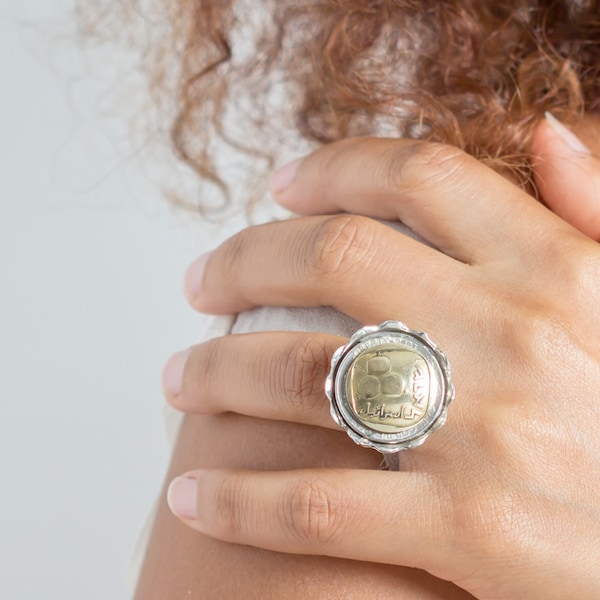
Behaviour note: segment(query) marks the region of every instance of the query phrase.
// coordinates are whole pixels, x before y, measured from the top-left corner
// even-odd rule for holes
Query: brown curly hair
[[[315,146],[356,135],[402,136],[453,144],[497,169],[511,169],[523,184],[531,180],[527,152],[533,130],[547,109],[570,125],[585,113],[600,110],[600,0],[301,0],[176,0],[154,15],[139,1],[129,5],[131,16],[159,24],[160,38],[148,42],[146,58],[153,74],[153,86],[178,106],[172,120],[171,137],[178,156],[206,182],[217,186],[226,205],[231,205],[234,181],[246,201],[264,195],[266,175],[282,157],[290,158]]]

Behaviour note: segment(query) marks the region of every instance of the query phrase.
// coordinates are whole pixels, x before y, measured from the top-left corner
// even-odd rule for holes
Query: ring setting
[[[447,409],[455,394],[448,361],[445,355],[425,333],[415,331],[398,321],[386,321],[380,325],[364,327],[355,332],[348,342],[335,352],[331,361],[331,369],[326,381],[325,390],[330,403],[331,416],[357,444],[375,449],[383,453],[392,453],[419,446],[434,431],[440,428],[446,421]]]

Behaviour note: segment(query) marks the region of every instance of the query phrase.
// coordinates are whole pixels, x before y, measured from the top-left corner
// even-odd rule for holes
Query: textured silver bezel
[[[334,354],[331,361],[331,368],[325,384],[325,391],[330,403],[330,409],[333,420],[345,430],[355,443],[375,449],[382,453],[393,453],[404,449],[413,448],[423,443],[430,433],[440,428],[446,421],[447,409],[455,394],[454,386],[451,381],[450,368],[447,358],[437,346],[425,333],[412,330],[402,322],[389,320],[378,326],[370,326],[362,328],[355,332],[347,344],[339,348]],[[411,349],[421,355],[429,366],[432,375],[433,399],[429,404],[424,417],[415,425],[394,433],[387,433],[373,429],[360,420],[350,407],[346,389],[346,380],[353,364],[363,352],[370,351],[377,347],[391,344]]]

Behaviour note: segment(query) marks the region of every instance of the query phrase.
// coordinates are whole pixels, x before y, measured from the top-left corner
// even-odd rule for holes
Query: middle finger
[[[284,421],[338,430],[342,433],[342,429],[333,421],[324,389],[333,354],[348,339],[328,334],[292,332],[261,332],[248,334],[236,334],[214,339],[195,346],[184,353],[175,355],[167,364],[163,373],[163,389],[168,401],[178,410],[195,414],[213,414],[231,412],[264,419]],[[437,464],[445,463],[455,446],[460,453],[464,430],[472,412],[472,403],[461,401],[452,407],[452,425],[447,425],[423,446],[411,450],[412,461],[433,456]],[[409,460],[403,455],[403,468],[408,468]],[[232,376],[232,365],[235,365],[235,376]]]
[[[460,315],[464,310],[464,302],[456,292],[459,284],[464,287],[470,267],[383,224],[365,217],[350,215],[324,217],[306,217],[249,228],[232,237],[189,270],[185,281],[190,303],[200,311],[219,314],[235,313],[257,306],[331,306],[361,322],[371,324],[390,319],[404,320],[411,328],[432,331],[439,339],[449,324],[439,310],[440,304],[454,309]]]

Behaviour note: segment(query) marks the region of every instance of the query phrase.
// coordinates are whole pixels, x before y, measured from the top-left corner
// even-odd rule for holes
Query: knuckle
[[[498,560],[519,562],[526,553],[531,551],[528,547],[531,542],[531,534],[535,529],[536,511],[529,506],[513,491],[507,491],[507,487],[497,480],[492,485],[469,491],[469,498],[462,497],[456,498],[453,506],[452,535],[459,541],[466,552],[490,564]]]
[[[339,215],[326,220],[318,228],[309,267],[312,273],[320,279],[339,278],[348,273],[353,273],[367,266],[372,257],[376,239],[375,222],[366,217],[351,215]]]
[[[317,172],[316,181],[320,183],[317,191],[327,195],[331,189],[330,182],[342,174],[346,166],[346,162],[347,154],[360,143],[360,138],[354,137],[340,139],[331,144],[325,146],[316,152],[320,159],[314,162]]]
[[[536,253],[531,256],[534,261],[533,266],[539,273],[539,267],[543,269],[542,274],[545,278],[544,283],[548,286],[549,290],[556,291],[554,295],[557,302],[562,298],[566,300],[571,311],[580,304],[584,306],[589,305],[590,300],[595,300],[600,284],[600,252],[598,248],[598,243],[588,238],[584,238],[579,232],[573,229],[565,229],[564,223],[558,222],[552,227],[548,227],[544,230],[543,235],[536,236]]]
[[[253,238],[254,227],[250,227],[237,233],[228,239],[222,246],[223,251],[222,264],[223,272],[235,277],[238,273],[243,264],[243,258],[248,254],[248,250],[251,245],[251,241]]]
[[[217,338],[208,342],[198,345],[194,353],[194,362],[193,374],[189,372],[189,377],[184,377],[182,391],[182,396],[194,401],[194,412],[201,414],[206,414],[214,412],[214,400],[218,395],[216,391],[221,376],[226,342],[226,338]]]
[[[577,243],[570,246],[563,245],[560,258],[558,257],[560,268],[560,281],[567,287],[571,297],[576,294],[578,298],[594,298],[600,286],[600,253],[595,242],[585,241],[583,245],[579,239]]]
[[[600,253],[597,242],[583,238],[573,230],[561,238],[561,243],[547,241],[543,248],[545,266],[552,265],[552,269],[548,270],[544,280],[548,292],[543,301],[547,317],[555,320],[551,327],[542,328],[539,323],[532,322],[531,329],[534,325],[538,332],[550,329],[549,333],[555,336],[554,343],[558,348],[569,348],[574,352],[576,347],[594,352],[598,349],[597,341],[589,336],[589,331],[600,325],[600,316],[597,299],[600,286]],[[547,246],[553,247],[546,251]]]
[[[476,290],[481,312],[478,318],[488,327],[488,334],[498,351],[498,357],[503,360],[513,375],[510,381],[502,380],[502,387],[505,391],[515,385],[515,392],[535,374],[540,365],[561,349],[557,345],[558,340],[565,341],[567,333],[563,321],[563,312],[557,307],[551,295],[541,296],[529,290],[527,285],[521,285],[518,289],[513,285],[500,286],[494,282],[478,285]]]
[[[400,148],[401,157],[392,156],[392,161],[388,161],[388,180],[390,188],[410,191],[416,189],[430,188],[445,184],[454,186],[461,179],[464,169],[468,166],[470,159],[465,153],[456,147],[437,143],[417,143],[410,146],[408,155],[406,149]]]
[[[506,311],[503,318],[502,333],[513,363],[513,368],[524,377],[523,382],[540,372],[540,368],[544,367],[543,372],[547,372],[547,365],[553,363],[557,360],[562,361],[564,357],[560,356],[565,350],[573,346],[568,331],[564,326],[562,314],[549,303],[543,300],[526,299],[516,300],[517,304],[510,311]]]
[[[225,539],[238,539],[248,527],[253,518],[250,508],[249,495],[243,479],[233,474],[228,474],[223,477],[217,488],[215,496],[215,506],[214,525],[220,533]]]
[[[302,477],[292,485],[288,491],[283,518],[285,527],[292,537],[310,546],[316,546],[322,549],[331,544],[341,532],[347,520],[348,512],[347,505],[343,502],[339,492],[332,483],[320,477]]]
[[[329,360],[326,348],[314,336],[302,336],[295,341],[290,351],[285,368],[283,385],[286,399],[297,411],[305,414],[316,412],[322,407],[324,401],[323,386]]]

